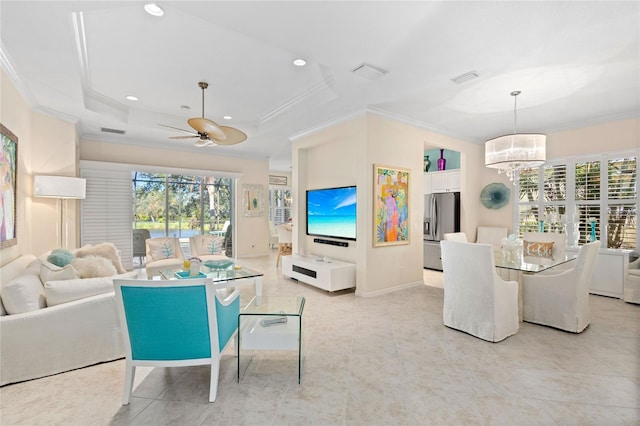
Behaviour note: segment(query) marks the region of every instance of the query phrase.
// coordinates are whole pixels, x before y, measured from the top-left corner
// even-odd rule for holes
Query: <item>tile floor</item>
[[[640,307],[615,299],[591,296],[592,325],[580,336],[524,322],[517,334],[497,344],[487,342],[442,326],[442,274],[425,270],[425,282],[430,284],[375,298],[361,298],[348,291],[332,295],[282,277],[272,256],[245,260],[244,264],[265,271],[265,294],[300,295],[307,297],[304,318],[305,370],[301,386],[296,381],[295,357],[285,353],[266,353],[253,361],[239,385],[236,381],[236,361],[231,348],[222,361],[217,402],[207,403],[209,372],[207,367],[139,369],[130,406],[121,406],[125,362],[120,360],[0,388],[0,425],[22,425],[309,425],[640,425]]]

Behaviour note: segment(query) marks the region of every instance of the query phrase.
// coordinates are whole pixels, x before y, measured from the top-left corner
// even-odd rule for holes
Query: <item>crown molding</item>
[[[0,42],[0,65],[8,76],[13,85],[27,103],[30,108],[34,109],[38,106],[33,95],[24,85],[18,75],[13,66],[13,62],[4,43]]]

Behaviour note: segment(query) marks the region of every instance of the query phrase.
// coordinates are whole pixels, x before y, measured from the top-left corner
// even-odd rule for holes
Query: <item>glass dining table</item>
[[[495,266],[497,274],[503,279],[509,281],[515,281],[519,283],[518,302],[518,308],[519,320],[523,322],[523,308],[524,304],[523,297],[523,274],[534,274],[554,268],[558,268],[571,262],[577,258],[577,254],[573,253],[566,253],[552,257],[545,257],[523,256],[521,251],[515,253],[500,249],[494,251]]]

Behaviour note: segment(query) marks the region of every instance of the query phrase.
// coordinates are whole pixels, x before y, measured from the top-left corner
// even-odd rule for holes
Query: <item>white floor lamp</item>
[[[55,198],[59,200],[60,204],[60,218],[59,241],[60,247],[63,247],[64,219],[65,199],[82,199],[86,198],[86,179],[73,177],[59,176],[35,176],[34,183],[34,196],[38,197]]]

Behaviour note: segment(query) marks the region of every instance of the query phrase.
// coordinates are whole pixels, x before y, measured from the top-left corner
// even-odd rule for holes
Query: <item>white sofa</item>
[[[41,287],[34,278],[34,273],[41,265],[41,260],[32,255],[23,255],[0,268],[0,357],[0,386],[21,381],[38,378],[124,357],[124,350],[112,282],[115,277],[133,277],[138,273],[132,272],[97,278],[79,278],[47,281],[44,285],[37,274]],[[10,284],[24,279],[31,284],[22,289]],[[10,305],[15,309],[21,303],[23,312],[11,313]],[[16,299],[28,300],[23,302],[16,303]],[[47,298],[52,306],[47,306]],[[6,304],[1,298],[4,294]]]

